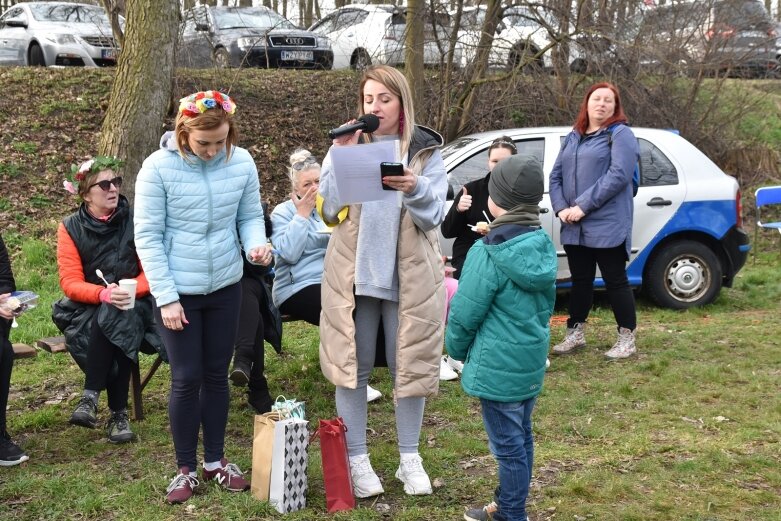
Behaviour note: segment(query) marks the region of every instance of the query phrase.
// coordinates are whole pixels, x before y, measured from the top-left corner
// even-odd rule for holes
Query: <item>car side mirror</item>
[[[13,18],[5,21],[5,25],[9,27],[17,27],[26,28],[28,27],[28,23],[23,19],[13,19]]]
[[[447,194],[446,196],[446,200],[450,201],[454,200],[454,189],[452,185],[450,184],[448,184]]]
[[[195,28],[196,31],[202,31],[207,32],[209,31],[209,27],[208,24],[200,23],[196,23]]]

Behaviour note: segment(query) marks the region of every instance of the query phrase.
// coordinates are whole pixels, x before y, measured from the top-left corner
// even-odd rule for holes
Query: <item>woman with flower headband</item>
[[[216,91],[205,91],[190,95],[181,100],[174,131],[163,134],[161,148],[145,160],[139,173],[136,186],[135,241],[157,305],[156,315],[170,361],[172,383],[169,401],[170,424],[179,471],[167,489],[167,502],[180,503],[189,499],[198,483],[196,476],[196,456],[199,432],[203,435],[204,459],[202,476],[205,481],[213,480],[229,491],[247,491],[249,485],[236,465],[227,461],[223,452],[229,402],[228,371],[238,327],[241,298],[242,247],[249,262],[266,266],[273,260],[265,234],[257,169],[249,152],[237,146],[238,128],[234,117],[236,106],[231,97]]]
[[[375,361],[379,322],[384,325],[385,355],[394,384],[394,404],[400,464],[395,473],[409,495],[432,494],[432,487],[418,450],[426,397],[435,395],[438,389],[438,373],[443,343],[445,294],[444,271],[436,230],[444,217],[447,188],[446,172],[439,148],[444,141],[436,131],[416,125],[410,86],[402,73],[392,67],[380,65],[368,68],[362,76],[358,96],[358,113],[378,116],[380,126],[369,135],[359,131],[333,140],[333,147],[376,141],[397,141],[404,175],[384,177],[381,183],[398,191],[398,197],[391,201],[376,201],[350,205],[344,215],[329,155],[323,162],[320,190],[323,199],[322,214],[327,222],[336,224],[326,253],[322,289],[320,363],[323,373],[336,387],[336,409],[347,425],[346,436],[353,491],[358,498],[382,494],[384,489],[369,460],[366,436],[367,419],[366,386]]]
[[[70,419],[71,424],[92,428],[96,426],[99,393],[105,388],[111,413],[107,426],[108,440],[113,443],[125,443],[136,438],[129,426],[127,408],[130,372],[142,345],[145,352],[165,352],[154,323],[153,304],[147,280],[139,262],[133,240],[134,235],[132,213],[126,198],[119,193],[123,178],[117,174],[123,163],[116,158],[99,156],[72,169],[73,178],[64,182],[65,189],[82,200],[79,209],[61,222],[57,232],[57,257],[61,287],[65,296],[53,306],[53,321],[64,334],[68,350],[86,375],[82,396]],[[132,297],[116,284],[121,279],[136,279],[137,285],[134,307],[125,309]]]

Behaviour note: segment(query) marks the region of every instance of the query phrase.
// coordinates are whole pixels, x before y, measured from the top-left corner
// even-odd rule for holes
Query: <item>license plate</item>
[[[117,54],[117,53],[116,49],[102,49],[101,51],[101,55],[103,59],[114,60],[116,60]]]
[[[283,50],[281,53],[281,60],[286,61],[313,61],[313,51],[287,51]]]

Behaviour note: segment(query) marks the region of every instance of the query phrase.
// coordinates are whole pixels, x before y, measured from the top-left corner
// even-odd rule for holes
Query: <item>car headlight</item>
[[[317,47],[320,48],[330,49],[331,48],[331,44],[330,40],[326,37],[317,36],[316,39]]]
[[[254,47],[256,48],[259,47],[264,48],[266,45],[264,37],[256,37],[242,37],[237,39],[237,45],[241,51],[245,51]]]
[[[76,44],[77,42],[76,38],[70,34],[49,34],[44,36],[45,39],[53,43],[58,44]]]

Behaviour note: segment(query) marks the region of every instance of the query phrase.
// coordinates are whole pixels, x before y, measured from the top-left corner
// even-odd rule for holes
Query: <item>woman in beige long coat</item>
[[[425,398],[437,392],[444,329],[443,318],[445,295],[442,264],[436,229],[444,218],[447,187],[446,171],[439,150],[443,138],[433,130],[415,125],[411,91],[405,78],[398,70],[387,66],[375,66],[366,70],[360,83],[359,115],[374,114],[379,120],[379,127],[369,135],[359,131],[333,140],[334,147],[384,140],[398,140],[404,175],[383,177],[383,184],[400,192],[398,199],[350,205],[346,217],[335,229],[326,254],[322,291],[322,314],[320,324],[320,360],[323,373],[336,387],[336,409],[348,427],[347,442],[354,493],[358,497],[370,497],[384,492],[382,483],[370,464],[366,442],[367,413],[366,386],[375,361],[378,325],[382,322],[385,335],[385,355],[394,383],[394,399],[400,463],[395,476],[403,482],[405,493],[412,495],[431,494],[431,483],[418,452]],[[323,215],[328,223],[337,223],[341,206],[329,154],[322,164],[320,191],[323,198]]]

